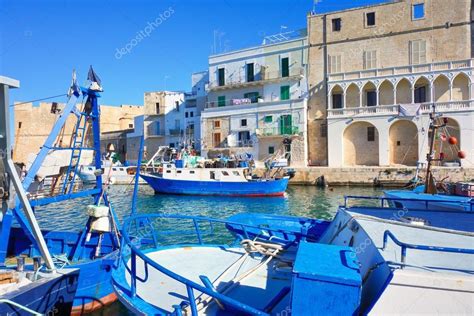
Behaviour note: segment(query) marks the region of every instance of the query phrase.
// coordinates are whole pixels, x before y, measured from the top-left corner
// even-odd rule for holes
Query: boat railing
[[[381,196],[351,196],[344,196],[344,203],[343,207],[347,209],[350,205],[349,201],[354,200],[378,201],[381,208],[391,208],[389,201],[390,202],[395,202],[399,201],[425,203],[425,209],[432,211],[436,211],[435,206],[440,202],[453,204],[463,206],[469,206],[469,212],[474,212],[474,200],[467,201],[463,202],[458,200],[454,200],[444,199],[441,201],[430,199],[398,198]],[[429,205],[434,208],[429,210]]]
[[[6,299],[0,299],[0,304],[5,304],[10,305],[29,314],[36,316],[43,316],[44,314],[39,313],[23,305],[17,303],[13,301]]]
[[[240,223],[198,216],[155,214],[133,216],[124,223],[123,229],[121,253],[117,265],[122,265],[130,277],[130,295],[132,299],[137,297],[137,282],[146,283],[150,274],[149,267],[160,272],[185,286],[187,295],[183,301],[191,311],[192,315],[198,315],[198,309],[194,292],[196,291],[213,298],[221,304],[225,305],[251,315],[270,315],[265,312],[257,309],[218,292],[206,276],[200,275],[203,285],[194,282],[168,269],[149,258],[141,248],[141,244],[151,246],[151,249],[158,249],[165,246],[159,242],[157,232],[163,234],[162,228],[152,222],[156,219],[163,220],[189,221],[197,239],[197,245],[216,245],[216,243],[207,242],[205,237],[217,232],[216,225],[229,225],[240,228],[243,235],[234,237],[235,240],[248,239],[255,236],[255,232],[259,231],[262,235],[271,240],[278,240],[287,247],[293,243],[282,239],[278,239],[277,234],[291,235],[298,239],[306,238],[306,233],[299,234],[279,229],[264,228]],[[140,260],[144,267],[142,276],[137,276],[137,266]],[[175,315],[181,315],[183,304],[173,306]],[[207,223],[212,229],[203,232],[202,227]],[[194,243],[180,243],[185,247]],[[136,235],[129,235],[129,230],[134,231]],[[139,234],[138,229],[144,230],[144,234]],[[165,230],[164,236],[172,232]],[[231,231],[224,229],[229,233]]]
[[[407,249],[412,249],[424,251],[431,251],[444,252],[466,254],[474,254],[474,249],[456,248],[435,246],[421,245],[411,244],[402,242],[396,238],[394,234],[389,230],[385,230],[383,237],[383,245],[382,250],[385,250],[388,242],[388,237],[397,245],[401,248],[401,259],[402,267],[406,263]]]

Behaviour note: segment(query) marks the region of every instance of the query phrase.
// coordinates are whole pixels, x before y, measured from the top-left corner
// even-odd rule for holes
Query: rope
[[[10,105],[10,107],[12,107],[24,104],[31,103],[39,101],[41,101],[56,98],[60,97],[67,96],[67,94],[62,94],[58,95],[42,98],[29,101],[13,104]]]

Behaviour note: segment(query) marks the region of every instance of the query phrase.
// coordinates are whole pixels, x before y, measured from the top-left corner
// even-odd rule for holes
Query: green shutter
[[[281,86],[280,89],[280,99],[283,100],[289,100],[290,98],[290,86]]]
[[[267,123],[271,123],[273,121],[273,117],[271,116],[265,116],[264,118],[264,122]]]
[[[221,107],[226,105],[226,97],[224,96],[218,96],[218,107]]]
[[[289,59],[287,56],[286,58],[282,58],[281,63],[281,67],[282,77],[289,77]]]
[[[225,68],[219,68],[218,71],[218,85],[220,86],[224,86],[225,84]]]
[[[292,133],[292,116],[290,115],[282,115],[280,118],[280,134],[283,135],[291,135]]]

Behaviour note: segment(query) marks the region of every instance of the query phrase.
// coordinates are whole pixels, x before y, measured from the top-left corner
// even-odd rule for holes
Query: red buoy
[[[456,145],[458,142],[457,138],[453,136],[450,136],[448,140],[449,144],[454,145]]]
[[[458,151],[458,157],[461,159],[465,159],[466,157],[466,153],[463,151]]]

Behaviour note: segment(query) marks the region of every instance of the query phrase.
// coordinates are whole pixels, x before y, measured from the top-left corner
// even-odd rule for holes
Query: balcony
[[[213,92],[226,90],[233,89],[238,89],[256,86],[260,86],[269,83],[282,82],[280,81],[299,80],[304,77],[304,68],[300,67],[290,67],[289,71],[288,76],[282,76],[281,70],[273,71],[267,71],[266,67],[262,66],[259,72],[254,75],[254,80],[248,82],[245,73],[234,74],[231,76],[226,76],[224,85],[219,85],[219,81],[213,81],[208,84],[208,90]]]
[[[257,136],[260,137],[279,137],[296,135],[300,135],[301,132],[299,127],[297,126],[289,126],[287,127],[265,127],[257,129]]]
[[[447,71],[460,70],[465,70],[474,68],[474,59],[466,59],[468,60],[463,60],[447,62],[442,62],[413,65],[408,65],[404,66],[374,69],[342,73],[328,74],[328,81],[332,83],[354,80],[358,80],[385,77],[399,77],[409,75],[420,75],[424,73],[439,73]]]
[[[328,109],[328,118],[360,117],[381,116],[404,116],[401,111],[401,105],[380,105],[382,106],[345,108],[341,109]],[[474,111],[474,100],[466,101],[437,102],[435,104],[437,112],[442,113],[470,111]],[[427,114],[432,111],[431,107],[432,103],[421,103],[419,109],[418,114]]]
[[[281,105],[287,105],[298,106],[300,103],[302,107],[304,99],[275,100],[267,100],[260,98],[256,101],[249,98],[242,98],[240,99],[236,99],[226,100],[225,102],[213,101],[207,102],[206,105],[205,110],[218,109],[222,109],[224,110],[230,107],[240,107],[238,108],[245,107],[258,106]]]
[[[169,129],[169,135],[172,136],[181,136],[182,132],[182,130],[178,128],[173,128],[175,129]]]

